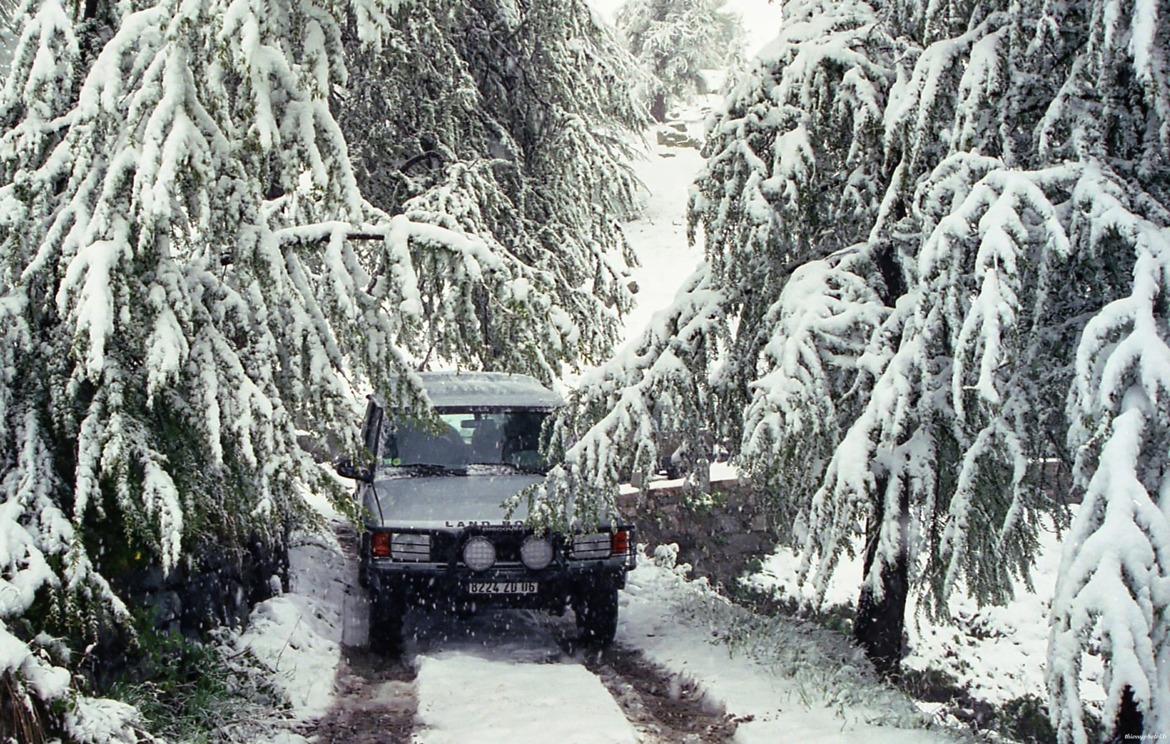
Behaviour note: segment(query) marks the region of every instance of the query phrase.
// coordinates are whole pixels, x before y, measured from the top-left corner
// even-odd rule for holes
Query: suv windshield
[[[415,420],[387,422],[378,459],[379,469],[398,467],[433,467],[448,470],[464,470],[470,465],[508,465],[522,470],[543,472],[548,468],[540,451],[540,435],[546,413],[542,411],[492,411],[444,410],[439,412],[437,422]]]

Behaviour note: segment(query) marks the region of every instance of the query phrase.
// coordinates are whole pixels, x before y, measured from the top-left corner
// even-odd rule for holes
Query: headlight
[[[404,561],[426,561],[430,560],[431,536],[426,534],[394,534],[391,540],[390,554],[393,559]]]
[[[522,563],[531,570],[540,570],[548,566],[552,562],[554,551],[550,541],[542,537],[538,537],[534,535],[527,538],[521,546],[520,554]]]
[[[572,543],[571,557],[575,559],[600,559],[609,558],[612,553],[612,539],[610,533],[592,533],[594,534],[578,535],[574,536]]]
[[[496,551],[494,545],[486,537],[476,536],[467,541],[462,552],[464,563],[474,571],[482,571],[491,567],[496,562]]]

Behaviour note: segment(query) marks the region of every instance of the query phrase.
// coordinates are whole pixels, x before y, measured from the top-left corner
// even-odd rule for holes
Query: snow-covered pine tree
[[[616,25],[634,55],[649,74],[643,94],[650,102],[651,115],[658,121],[664,120],[670,105],[698,92],[704,92],[705,82],[702,74],[704,70],[723,68],[736,61],[743,31],[739,17],[729,11],[717,0],[626,0],[618,12]]]
[[[629,89],[637,69],[629,56],[592,17],[585,3],[476,0],[457,6],[429,0],[400,8],[382,50],[351,49],[350,69],[362,82],[341,108],[340,121],[359,163],[363,193],[380,208],[471,233],[528,268],[524,276],[534,291],[555,297],[563,316],[548,330],[551,342],[565,345],[554,354],[515,335],[510,318],[517,296],[466,296],[456,301],[476,306],[477,324],[449,323],[442,334],[449,347],[434,347],[433,354],[450,358],[461,348],[475,348],[484,368],[525,369],[547,380],[559,375],[559,360],[599,362],[616,340],[617,318],[632,302],[624,277],[626,264],[633,261],[614,218],[632,212],[637,183],[627,162],[634,155],[632,134],[646,123]],[[452,269],[432,265],[425,273],[436,278],[451,275]],[[563,332],[573,326],[588,331],[572,338]]]
[[[684,467],[706,459],[704,440],[710,436],[739,440],[761,349],[768,341],[767,334],[755,334],[763,318],[778,320],[782,311],[774,306],[792,268],[864,239],[878,207],[872,188],[884,180],[881,153],[881,105],[893,71],[874,60],[889,40],[873,29],[875,17],[867,5],[794,4],[786,10],[791,21],[727,98],[727,111],[716,124],[707,144],[708,160],[691,201],[691,230],[701,227],[706,237],[707,263],[681,292],[673,309],[656,317],[637,346],[585,379],[558,431],[557,444],[565,449],[569,482],[579,478],[601,482],[611,494],[618,475],[647,474],[662,457],[670,457]],[[843,275],[822,281],[854,297],[874,290]],[[555,495],[572,493],[553,480],[549,508],[555,512],[564,506]],[[672,452],[660,452],[657,431],[670,432]],[[871,265],[875,257],[868,254],[843,261],[846,266]],[[836,328],[831,335],[867,337],[863,330]],[[811,101],[825,102],[824,108],[812,111]],[[837,370],[836,360],[817,367]],[[807,456],[794,453],[792,463]]]
[[[657,408],[691,412],[691,430],[722,423],[739,441],[739,462],[773,497],[783,540],[802,550],[806,578],[822,588],[840,552],[865,547],[865,573],[855,633],[882,669],[897,670],[906,593],[916,586],[939,615],[954,590],[988,603],[1007,599],[1012,576],[1027,576],[1039,515],[1052,509],[1038,463],[1076,460],[1076,482],[1087,496],[1070,536],[1054,608],[1051,665],[1052,715],[1064,741],[1087,737],[1079,693],[1080,656],[1100,652],[1109,668],[1105,726],[1119,734],[1165,730],[1167,675],[1167,410],[1166,232],[1169,222],[1167,44],[1170,23],[1149,3],[1020,4],[816,3],[787,2],[781,35],[734,90],[710,135],[691,213],[706,236],[707,266],[643,339],[642,350],[599,372],[578,395],[580,419],[562,423],[572,478],[604,479],[648,460],[631,439],[659,437]],[[696,314],[711,321],[721,332],[690,333]],[[713,365],[711,339],[727,339]],[[1104,594],[1102,586],[1125,588],[1121,598]]]
[[[1105,726],[1119,740],[1170,731],[1170,378],[1170,21],[1163,9],[1139,2],[1118,4],[1094,2],[1087,6],[1055,4],[1045,17],[1050,47],[1062,52],[1055,24],[1068,17],[1079,19],[1079,41],[1062,86],[1045,111],[1040,127],[1039,151],[1052,160],[1076,158],[1082,165],[1068,217],[1070,237],[1083,264],[1082,291],[1093,290],[1100,307],[1084,326],[1077,350],[1069,404],[1069,445],[1076,454],[1075,477],[1085,496],[1066,541],[1053,607],[1048,676],[1052,719],[1062,741],[1086,742],[1094,735],[1085,721],[1080,691],[1081,657],[1097,652],[1105,659]]]
[[[858,333],[844,327],[813,329],[825,317],[814,310],[798,320],[791,313],[801,313],[806,299],[796,290],[782,296],[792,269],[856,245],[859,256],[834,258],[820,287],[840,289],[867,304],[863,296],[876,290],[888,306],[896,296],[901,279],[886,268],[890,258],[862,246],[881,207],[881,185],[889,179],[881,148],[881,112],[893,77],[889,56],[893,42],[877,28],[874,12],[868,5],[808,2],[786,5],[783,29],[728,95],[725,113],[714,124],[706,144],[707,164],[696,180],[689,207],[691,240],[702,229],[709,264],[735,306],[738,331],[715,381],[724,427],[720,434],[738,441],[743,435],[743,413],[754,395],[750,384],[761,372],[761,354],[779,360],[780,349],[763,350],[770,342],[770,324],[794,322],[813,335],[846,336]],[[853,364],[843,354],[828,354],[817,374],[844,375],[844,379],[811,381],[810,398],[820,397],[819,385],[852,387]],[[862,291],[847,274],[856,271],[869,278],[870,289]]]
[[[1064,214],[1080,171],[1059,165],[1027,140],[1039,114],[1022,110],[1020,101],[1055,95],[1051,59],[1040,58],[1026,40],[1033,21],[1025,16],[988,12],[956,24],[957,15],[945,10],[939,18],[922,18],[901,29],[898,81],[890,88],[884,115],[885,159],[894,166],[867,243],[871,250],[893,242],[901,265],[899,272],[908,289],[859,362],[879,362],[871,389],[862,384],[851,390],[867,399],[836,449],[807,513],[797,500],[798,526],[807,533],[802,552],[812,581],[823,582],[856,524],[866,524],[866,574],[855,632],[882,666],[895,669],[900,650],[902,598],[911,581],[928,581],[936,611],[945,611],[945,599],[957,586],[984,602],[1003,600],[1012,575],[1027,576],[1038,511],[1046,507],[1031,464],[1062,455],[1063,401],[1071,371],[1069,320],[1099,307],[1099,287],[1055,297],[1050,290],[1059,272],[1076,277]],[[779,452],[809,440],[794,416],[781,419],[795,423]],[[748,464],[775,461],[775,454],[744,448]],[[916,35],[931,42],[917,48]]]
[[[0,466],[3,605],[0,611],[5,687],[28,720],[84,741],[135,740],[133,711],[76,696],[60,637],[83,643],[126,616],[117,579],[134,569],[196,566],[204,548],[237,549],[255,541],[279,547],[290,524],[302,518],[304,489],[329,489],[329,480],[297,443],[301,435],[350,437],[356,390],[406,378],[431,348],[455,363],[542,371],[604,348],[611,310],[581,302],[580,256],[542,255],[552,243],[536,240],[523,256],[489,234],[477,238],[462,208],[442,209],[442,182],[426,201],[394,217],[364,201],[329,99],[347,84],[342,44],[345,13],[364,42],[384,45],[409,2],[361,0],[343,4],[202,0],[128,4],[31,2],[10,76],[0,95],[0,334]],[[616,285],[621,263],[596,234],[616,235],[610,202],[582,205],[576,193],[566,211],[589,209],[595,232],[582,240],[594,271]],[[489,343],[464,344],[463,329],[480,326],[484,301],[494,303],[492,322],[505,329],[517,355],[501,356]],[[535,54],[533,69],[554,78],[556,65]],[[596,51],[582,66],[605,67],[605,53]],[[566,125],[589,131],[588,111]],[[408,384],[385,393],[414,397]],[[543,23],[572,23],[565,14]]]

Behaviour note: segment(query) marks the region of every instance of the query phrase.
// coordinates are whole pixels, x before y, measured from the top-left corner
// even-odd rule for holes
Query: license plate
[[[491,595],[514,594],[535,594],[538,590],[538,582],[469,582],[467,586],[469,594]]]

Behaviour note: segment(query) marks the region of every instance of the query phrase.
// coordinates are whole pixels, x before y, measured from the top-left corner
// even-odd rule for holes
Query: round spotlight
[[[474,571],[482,571],[491,567],[496,562],[496,550],[491,541],[484,537],[476,536],[467,541],[462,552],[464,563]]]
[[[540,570],[546,567],[552,562],[554,553],[552,544],[547,539],[533,535],[527,538],[521,546],[520,554],[522,563],[531,570]]]

